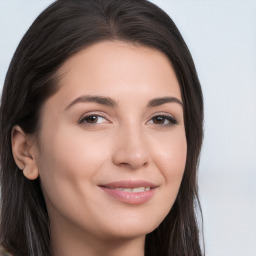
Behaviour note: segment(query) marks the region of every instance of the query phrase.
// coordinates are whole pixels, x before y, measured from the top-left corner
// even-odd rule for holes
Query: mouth
[[[103,185],[99,185],[100,188],[110,196],[116,200],[116,199],[124,203],[131,204],[141,204],[145,203],[151,199],[154,195],[155,191],[158,186],[150,182],[137,180],[135,181],[121,181],[108,183]]]
[[[136,188],[113,188],[114,190],[118,190],[126,192],[135,193],[148,191],[152,188],[148,187],[138,187]]]

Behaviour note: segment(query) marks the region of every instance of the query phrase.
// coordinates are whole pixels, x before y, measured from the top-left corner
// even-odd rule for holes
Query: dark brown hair
[[[48,214],[41,188],[39,179],[31,181],[25,178],[14,162],[11,146],[11,130],[14,125],[18,125],[27,133],[36,133],[39,127],[40,115],[40,109],[45,100],[57,91],[57,71],[66,60],[79,51],[97,42],[105,40],[119,40],[152,47],[161,51],[170,59],[179,82],[184,108],[185,129],[188,148],[186,164],[184,175],[175,203],[167,216],[157,229],[146,236],[145,256],[199,256],[203,255],[200,247],[197,214],[200,210],[197,185],[197,168],[203,134],[203,99],[200,85],[191,55],[179,31],[169,16],[155,5],[145,0],[60,0],[55,2],[39,15],[22,39],[14,55],[7,73],[3,89],[0,112],[0,161],[1,200],[0,243],[15,256],[50,256],[50,235]]]

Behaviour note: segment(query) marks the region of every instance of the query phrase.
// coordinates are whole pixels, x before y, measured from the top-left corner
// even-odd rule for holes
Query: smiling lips
[[[155,190],[157,186],[150,182],[144,181],[121,181],[117,182],[113,182],[98,186],[109,195],[121,201],[122,202],[130,204],[142,204],[146,202],[151,198],[153,197]]]

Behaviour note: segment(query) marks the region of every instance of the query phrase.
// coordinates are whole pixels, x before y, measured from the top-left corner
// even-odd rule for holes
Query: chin
[[[105,230],[105,234],[104,237],[106,237],[110,240],[114,240],[119,239],[123,240],[139,238],[139,237],[143,237],[144,238],[145,236],[153,231],[160,225],[161,221],[156,222],[156,220],[148,221],[141,221],[137,222],[133,221],[130,220],[119,224],[115,223],[114,228],[112,225],[111,229]]]

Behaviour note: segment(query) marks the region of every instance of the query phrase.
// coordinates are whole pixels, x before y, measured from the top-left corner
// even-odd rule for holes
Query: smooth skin
[[[37,138],[32,135],[25,134],[20,127],[14,126],[12,134],[12,142],[14,159],[27,178],[32,179],[39,177],[49,213],[53,254],[55,256],[119,256],[144,255],[145,236],[159,225],[170,211],[178,192],[184,171],[186,159],[187,147],[183,116],[182,100],[178,82],[169,59],[158,50],[144,46],[118,41],[103,41],[87,48],[78,53],[65,62],[58,72],[61,77],[58,85],[59,89],[54,95],[47,99],[42,108],[40,119],[41,126]],[[137,180],[148,181],[156,185],[153,197],[141,204],[130,204],[113,197],[99,187],[103,184],[119,181],[135,181]]]

